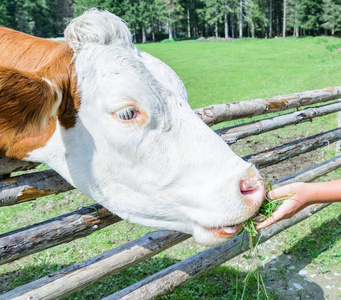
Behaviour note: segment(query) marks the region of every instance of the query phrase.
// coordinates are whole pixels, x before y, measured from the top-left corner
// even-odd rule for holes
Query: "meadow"
[[[139,48],[157,57],[172,67],[183,81],[188,91],[190,104],[194,108],[220,103],[274,96],[341,85],[341,54],[337,51],[341,46],[341,39],[327,37],[309,37],[300,39],[291,38],[281,39],[245,39],[232,42],[175,42],[138,45]],[[243,282],[248,273],[246,269],[250,265],[261,272],[270,298],[282,299],[281,288],[290,290],[290,278],[297,275],[288,272],[288,268],[296,262],[317,270],[318,274],[332,276],[341,272],[341,205],[334,204],[308,219],[278,235],[273,242],[268,243],[261,249],[269,259],[250,262],[241,256],[188,283],[162,299],[242,299],[268,299],[265,294],[257,291],[259,283],[256,279],[250,279],[243,294]],[[154,229],[139,226],[123,221],[84,238],[43,251],[0,267],[0,294],[23,284],[34,280],[130,241]],[[203,250],[202,246],[196,244],[190,239],[146,261],[97,283],[64,299],[99,299],[140,280],[172,264]],[[76,190],[62,194],[50,196],[11,207],[0,208],[0,233],[4,233],[66,213],[93,203]],[[316,119],[311,123],[307,123],[282,129],[275,134],[271,133],[249,138],[247,142],[234,145],[232,149],[240,155],[244,155],[288,141],[337,127],[336,114]],[[309,153],[312,162],[320,162],[335,156],[335,144],[314,152],[314,157]],[[327,299],[341,299],[341,289],[330,290],[329,295],[323,286],[311,283]],[[283,264],[274,268],[269,260],[272,255],[283,258]],[[292,291],[301,300],[309,293],[303,288]],[[276,168],[262,170],[262,174],[271,180]],[[332,173],[321,180],[341,178],[341,170]],[[293,172],[289,162],[286,166],[288,173]],[[304,166],[296,163],[297,170]],[[276,176],[284,176],[280,171]]]

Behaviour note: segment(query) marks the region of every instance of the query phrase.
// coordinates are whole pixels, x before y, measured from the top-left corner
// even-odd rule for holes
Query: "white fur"
[[[82,16],[72,20],[66,29],[65,32],[66,41],[75,52],[79,51],[84,47],[90,44],[99,44],[103,45],[113,43],[127,47],[132,47],[132,38],[131,33],[122,19],[106,11],[99,11],[95,9],[91,9],[83,14]]]
[[[47,125],[51,118],[55,117],[57,114],[59,107],[62,102],[62,93],[60,89],[53,84],[46,78],[42,77],[42,79],[50,85],[52,90],[56,93],[57,101],[54,102],[50,114],[45,116],[45,117],[42,121],[40,128],[44,128]]]
[[[173,70],[152,56],[136,49],[130,42],[130,32],[119,18],[109,13],[92,10],[73,21],[66,30],[66,39],[75,52],[74,60],[81,98],[81,103],[75,127],[67,130],[58,125],[55,133],[45,147],[31,152],[29,159],[46,162],[77,188],[121,217],[143,225],[176,230],[193,234],[198,241],[205,244],[217,244],[226,240],[213,235],[204,227],[218,227],[238,224],[251,217],[255,212],[255,207],[250,208],[240,192],[239,183],[245,176],[250,165],[235,155],[225,143],[195,115],[188,104],[187,93],[182,82]],[[148,119],[145,124],[139,125],[135,122],[123,123],[112,117],[114,113],[132,101],[137,104],[140,109],[147,113]]]

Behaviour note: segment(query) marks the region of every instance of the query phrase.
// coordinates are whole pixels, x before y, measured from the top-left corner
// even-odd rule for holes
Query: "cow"
[[[200,243],[206,245],[216,245],[226,241],[241,231],[244,222],[255,214],[262,202],[265,192],[264,184],[256,168],[236,155],[217,135],[198,118],[189,106],[187,92],[183,83],[171,68],[156,58],[138,49],[132,42],[132,34],[122,19],[106,11],[92,9],[70,22],[65,31],[66,44],[31,36],[6,28],[0,28],[0,155],[15,159],[44,163],[55,170],[77,189],[122,218],[138,224],[164,229],[174,230],[190,234]]]

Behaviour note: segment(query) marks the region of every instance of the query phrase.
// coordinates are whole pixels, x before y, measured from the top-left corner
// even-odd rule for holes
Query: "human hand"
[[[262,229],[271,225],[281,220],[290,218],[295,214],[309,205],[309,190],[306,185],[307,184],[301,182],[289,184],[284,186],[273,190],[267,193],[268,199],[274,200],[287,197],[292,194],[292,196],[284,200],[283,200],[282,204],[278,207],[270,217],[266,219],[261,221],[256,227],[257,230]]]

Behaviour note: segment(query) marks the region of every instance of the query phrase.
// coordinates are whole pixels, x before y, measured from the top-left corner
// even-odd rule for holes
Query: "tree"
[[[194,0],[180,0],[180,4],[184,12],[185,10],[186,14],[186,24],[187,28],[186,33],[187,31],[187,37],[191,37],[191,16],[195,11],[196,1]]]
[[[73,0],[54,0],[50,2],[50,11],[49,13],[53,21],[54,25],[55,36],[59,36],[62,35],[67,24],[69,23],[73,16]]]
[[[323,11],[322,8],[323,0],[301,0],[302,2],[302,27],[304,31],[304,35],[308,33],[308,34],[312,35],[317,34],[320,30],[322,23],[322,15]]]
[[[154,7],[152,15],[152,31],[153,41],[155,41],[155,33],[161,34],[160,33],[162,30],[162,24],[166,23],[168,18],[167,8],[165,4],[162,0],[154,0]],[[161,23],[161,27],[160,25]]]
[[[245,20],[248,24],[251,29],[251,35],[254,39],[256,30],[258,30],[264,27],[267,21],[267,20],[265,16],[265,12],[261,10],[259,4],[257,0],[245,0]]]
[[[230,0],[228,1],[224,1],[225,8],[224,17],[224,30],[225,38],[226,40],[229,36],[229,23],[228,18],[230,13],[231,15],[231,20],[232,32],[232,36],[234,39],[233,24],[233,20],[234,8],[236,5],[236,0]]]
[[[301,7],[302,5],[300,1],[294,0],[288,0],[288,24],[293,30],[293,34],[295,37],[299,37],[300,33],[300,29],[302,25],[302,11]]]
[[[269,37],[272,38],[272,30],[273,16],[272,18],[273,14],[273,1],[271,0],[269,0]]]
[[[289,26],[293,28],[295,36],[310,34],[312,35],[320,33],[320,29],[322,24],[322,15],[323,11],[322,8],[323,0],[288,0],[288,22]]]
[[[77,17],[84,13],[84,11],[94,7],[101,9],[107,9],[108,11],[112,11],[111,6],[109,3],[103,0],[74,0],[74,17]],[[112,2],[116,2],[114,1],[109,1]]]
[[[322,18],[323,22],[322,27],[330,30],[332,35],[334,35],[336,31],[339,31],[341,27],[341,7],[340,3],[335,3],[339,1],[325,0],[323,0],[323,13]]]
[[[286,21],[287,15],[286,17],[287,4],[287,0],[283,0],[283,23],[282,34],[284,39],[286,36]]]
[[[2,1],[0,5],[0,24],[1,26],[10,27],[10,21],[7,10],[7,1]]]
[[[243,0],[239,0],[239,38],[242,38],[243,36]]]
[[[221,21],[223,16],[224,16],[226,8],[224,2],[220,0],[204,0],[205,8],[203,9],[204,15],[204,17],[207,23],[214,26],[214,29],[215,37],[219,37],[218,25]]]
[[[177,16],[182,12],[182,8],[179,2],[179,0],[162,0],[163,5],[164,4],[166,15],[167,13],[167,18],[166,25],[168,30],[169,38],[171,41],[173,39],[174,35],[173,30],[173,26],[177,21]]]

